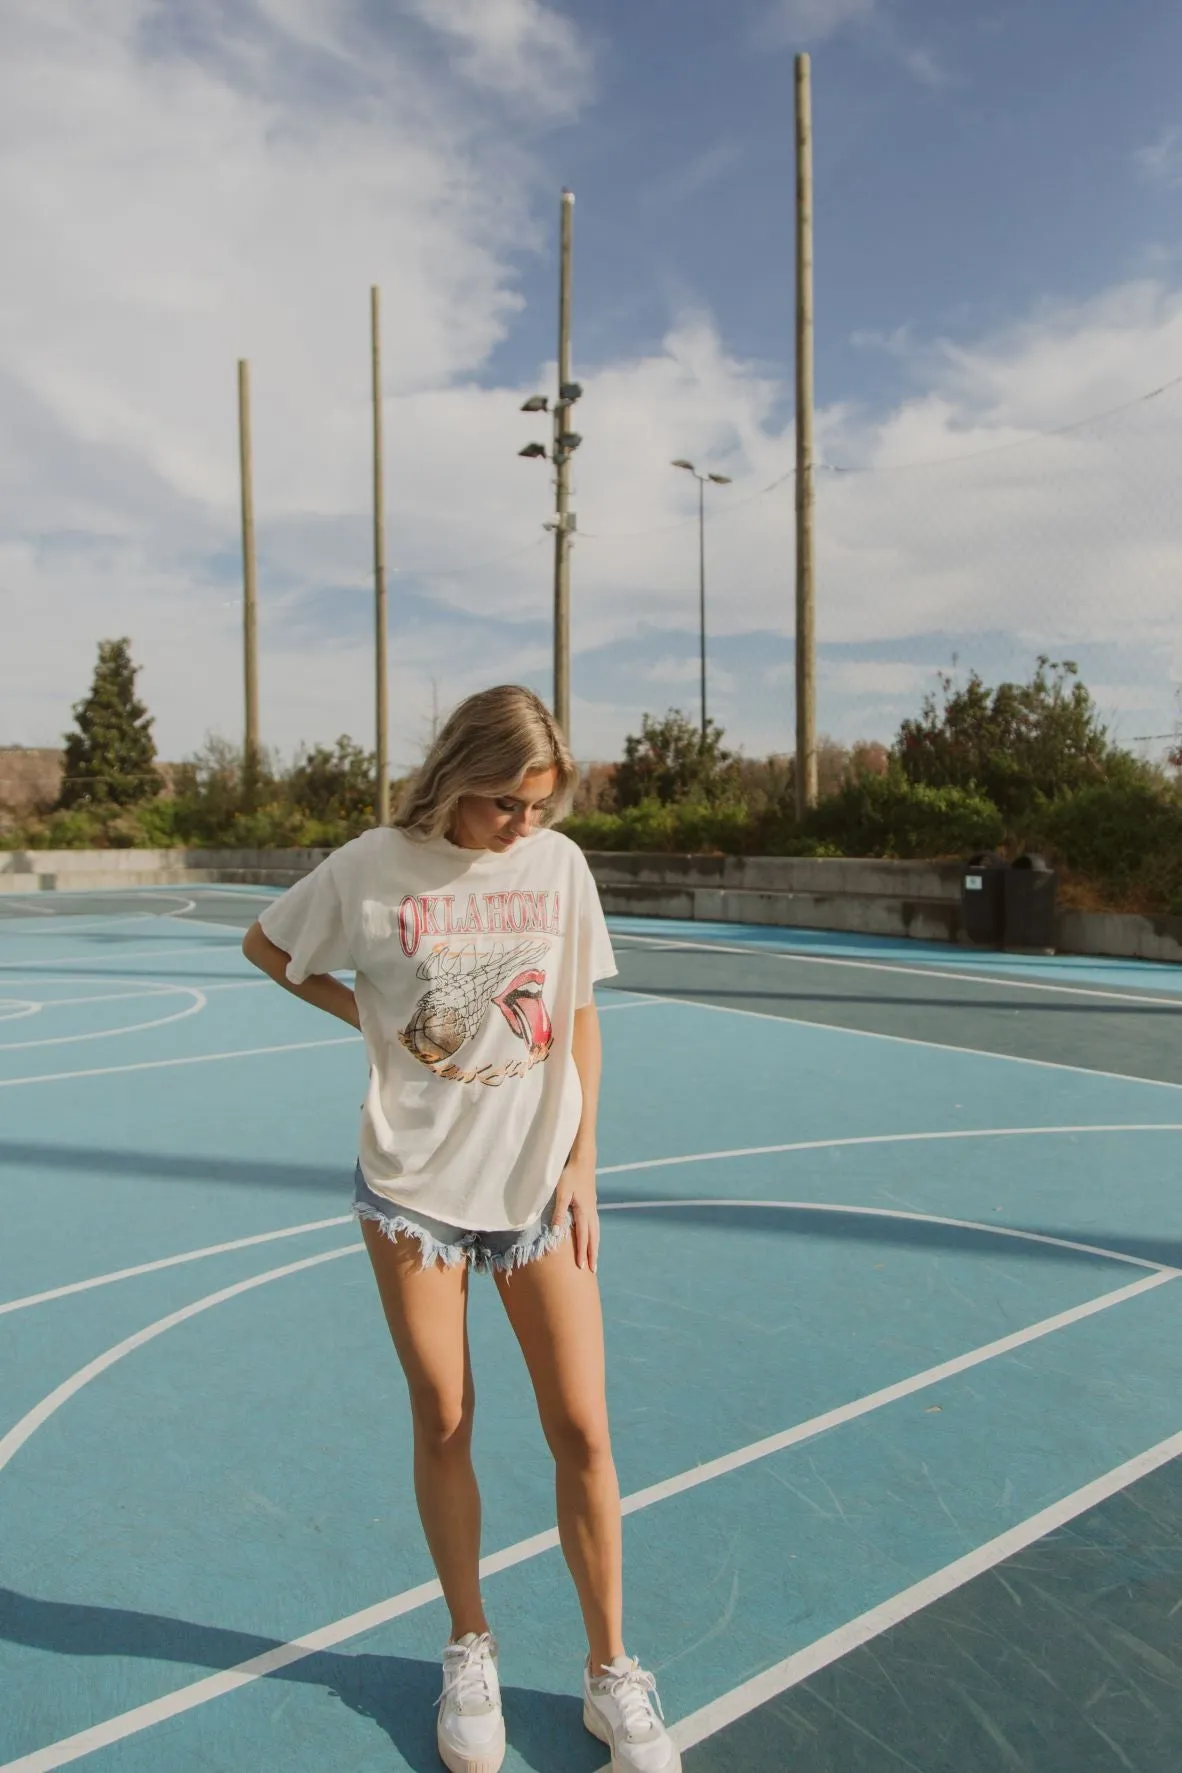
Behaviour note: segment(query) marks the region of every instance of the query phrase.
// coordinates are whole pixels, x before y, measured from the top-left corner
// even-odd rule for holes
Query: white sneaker
[[[491,1635],[470,1633],[445,1647],[443,1654],[443,1689],[438,1703],[437,1744],[441,1760],[450,1773],[499,1773],[505,1754],[505,1737],[497,1665],[497,1646]]]
[[[622,1655],[593,1678],[588,1660],[584,1670],[584,1723],[589,1732],[611,1747],[613,1773],[681,1773],[681,1756],[665,1727],[654,1676],[641,1669],[637,1660]]]

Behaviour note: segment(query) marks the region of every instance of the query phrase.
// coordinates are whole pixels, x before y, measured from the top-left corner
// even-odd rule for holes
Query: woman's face
[[[460,797],[449,836],[452,841],[463,848],[505,851],[536,827],[543,809],[557,787],[557,771],[552,768],[527,773],[515,789],[499,797],[468,795]]]

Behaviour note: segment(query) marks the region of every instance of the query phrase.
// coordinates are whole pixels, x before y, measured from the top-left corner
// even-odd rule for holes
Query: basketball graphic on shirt
[[[551,944],[537,940],[485,950],[439,944],[416,971],[429,987],[418,1000],[407,1026],[400,1033],[401,1044],[419,1061],[449,1080],[493,1084],[520,1075],[548,1057],[553,1041],[552,1023],[542,995],[547,976],[542,965]],[[449,1063],[460,1048],[476,1037],[494,1008],[527,1051],[502,1066],[486,1063],[469,1070]]]

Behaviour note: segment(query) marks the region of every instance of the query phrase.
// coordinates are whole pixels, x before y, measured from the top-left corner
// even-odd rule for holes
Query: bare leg
[[[453,1641],[467,1633],[488,1631],[479,1585],[480,1499],[471,1459],[471,1440],[475,1398],[467,1336],[468,1266],[422,1268],[419,1244],[413,1238],[390,1240],[376,1223],[362,1220],[362,1230],[378,1284],[382,1305],[408,1386],[414,1430],[414,1477],[416,1497],[426,1539],[451,1615]]]
[[[586,1627],[593,1670],[622,1655],[622,1537],[619,1488],[610,1445],[606,1400],[602,1318],[597,1278],[588,1268],[577,1268],[569,1237],[555,1251],[497,1279],[498,1289],[525,1358],[537,1399],[542,1427],[556,1463],[556,1500],[561,1544],[577,1590]]]

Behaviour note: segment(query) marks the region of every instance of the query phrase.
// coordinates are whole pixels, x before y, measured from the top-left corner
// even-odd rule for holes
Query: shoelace
[[[664,1717],[654,1675],[643,1670],[634,1659],[627,1672],[611,1676],[608,1691],[619,1706],[628,1738],[632,1740],[653,1726],[653,1706],[663,1723]]]
[[[461,1715],[470,1708],[485,1710],[491,1708],[493,1701],[487,1670],[486,1657],[492,1655],[492,1640],[486,1633],[470,1645],[449,1645],[445,1648],[443,1662],[443,1691],[436,1703],[437,1707],[452,1699]]]

